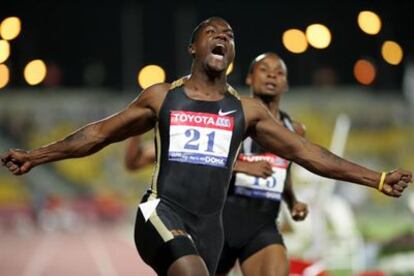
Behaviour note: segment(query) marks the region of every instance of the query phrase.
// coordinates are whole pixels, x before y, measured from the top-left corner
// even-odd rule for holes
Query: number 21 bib
[[[170,139],[168,157],[170,161],[204,165],[218,167],[226,167],[234,126],[234,118],[230,116],[220,116],[215,114],[207,113],[184,111],[170,111]]]

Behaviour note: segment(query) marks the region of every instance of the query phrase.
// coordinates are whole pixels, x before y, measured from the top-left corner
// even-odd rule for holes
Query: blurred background
[[[412,15],[414,8],[412,1],[267,1],[227,1],[6,1],[0,5],[0,153],[12,148],[32,149],[63,137],[86,123],[103,118],[125,107],[144,88],[154,83],[165,81],[170,82],[190,72],[191,60],[186,51],[192,30],[201,21],[211,16],[221,16],[231,24],[235,33],[236,59],[228,69],[228,81],[242,94],[250,94],[244,83],[250,61],[262,52],[272,51],[278,53],[288,65],[290,89],[284,97],[282,107],[296,119],[307,125],[307,139],[329,148],[338,154],[376,170],[391,170],[398,167],[414,170],[414,48]],[[133,173],[126,171],[123,163],[126,144],[121,141],[88,158],[63,161],[36,168],[27,176],[13,177],[4,169],[0,169],[0,275],[155,275],[139,259],[132,242],[133,226],[137,205],[150,180],[152,167]],[[292,261],[292,275],[316,275],[320,272],[331,275],[414,275],[414,193],[412,187],[398,200],[389,199],[375,191],[349,184],[321,179],[296,166],[294,176],[298,197],[310,205],[310,215],[304,223],[292,223],[283,212],[280,221]],[[144,136],[147,141],[153,140],[152,132]],[[237,268],[232,274],[239,275]]]

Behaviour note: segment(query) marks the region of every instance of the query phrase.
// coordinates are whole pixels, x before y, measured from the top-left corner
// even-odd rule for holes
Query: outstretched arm
[[[285,158],[293,161],[313,172],[322,176],[356,183],[375,188],[378,188],[381,178],[381,173],[366,168],[341,158],[332,153],[326,149],[310,142],[298,135],[277,124],[276,119],[259,102],[252,99],[243,99],[243,107],[245,111],[248,130],[248,134],[258,142],[265,148]],[[396,170],[386,175],[382,192],[390,196],[399,197],[406,187],[408,183],[412,181],[412,173],[404,170]]]
[[[147,165],[154,163],[155,159],[155,149],[153,145],[142,145],[140,136],[136,136],[129,139],[126,149],[125,158],[125,165],[128,170],[132,171],[137,170]]]
[[[13,174],[18,175],[28,172],[32,168],[38,165],[64,159],[81,157],[93,154],[109,144],[123,140],[131,136],[137,135],[145,132],[152,128],[156,122],[157,114],[163,98],[169,86],[167,83],[153,86],[142,92],[140,96],[131,103],[127,108],[120,112],[102,120],[91,123],[79,129],[63,139],[45,146],[30,151],[14,150],[10,150],[1,156],[1,163],[9,169]]]

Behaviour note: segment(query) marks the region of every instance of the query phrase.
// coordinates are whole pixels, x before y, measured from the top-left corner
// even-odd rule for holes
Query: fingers
[[[388,195],[389,196],[396,197],[393,194],[392,190],[393,192],[393,190],[391,186],[387,184],[384,184],[383,190],[382,190],[384,194]]]
[[[401,181],[402,180],[406,183],[412,183],[412,175],[404,175],[401,177]]]
[[[22,170],[21,170],[20,166],[13,161],[12,160],[10,161],[6,161],[4,164],[4,165],[9,171],[15,175],[20,175],[22,174]]]
[[[267,178],[273,174],[271,173],[270,173],[267,171],[262,171],[259,175],[259,177],[263,178]]]
[[[391,186],[391,191],[392,189],[391,193],[398,193],[399,195],[400,196],[404,191],[407,186],[408,188],[408,182],[401,180],[399,182]]]
[[[408,188],[408,183],[410,183],[404,180],[403,181],[399,181],[397,184],[405,189],[407,186]]]
[[[391,194],[391,196],[399,198],[397,197],[400,197],[402,194],[403,193],[396,190],[393,190]]]
[[[305,219],[308,213],[308,209],[306,204],[302,203],[296,203],[298,204],[294,206],[292,210],[292,218],[296,221],[300,221]]]
[[[18,168],[13,169],[11,172],[15,175],[21,175],[21,173],[20,168],[16,167]]]
[[[401,175],[401,179],[403,179],[407,182],[412,182],[412,172],[406,170],[400,169],[398,169],[391,172],[396,172],[400,174]]]
[[[20,168],[20,174],[23,174],[28,172],[31,168],[32,164],[28,162],[25,162]]]
[[[265,161],[260,161],[257,163],[258,167],[257,168],[260,173],[259,172],[259,177],[266,178],[272,175],[273,173],[272,167],[269,162]]]
[[[393,186],[386,184],[388,185],[384,185],[383,192],[385,194],[392,197],[396,197],[397,198],[401,196],[404,191],[406,184],[402,184],[402,185],[397,184],[391,185]]]
[[[11,171],[15,170],[15,169],[19,167],[14,163],[15,162],[9,161],[7,162],[6,163],[6,167]]]
[[[390,174],[386,175],[391,177],[386,182],[382,190],[384,194],[385,194],[392,197],[400,197],[403,193],[409,183],[412,183],[412,173],[409,171],[404,170],[400,169],[398,169],[388,173]]]
[[[267,177],[271,176],[273,173],[272,167],[270,163],[266,162],[266,164],[264,168],[265,168],[265,172]]]
[[[6,162],[6,166],[9,170],[11,172],[14,174],[16,174],[18,172],[19,168],[16,164],[11,161],[7,161],[9,162]]]
[[[273,173],[273,172],[271,168],[270,169],[266,169],[264,172],[265,176],[268,177],[272,175]]]
[[[307,215],[307,212],[305,211],[293,211],[292,214],[292,218],[296,221],[301,221],[305,219]]]
[[[11,157],[11,152],[7,152],[5,153],[1,155],[0,154],[1,165],[5,166],[7,162]]]
[[[396,184],[396,185],[393,186],[393,189],[399,192],[403,192],[405,188],[406,187],[404,187],[401,185]]]

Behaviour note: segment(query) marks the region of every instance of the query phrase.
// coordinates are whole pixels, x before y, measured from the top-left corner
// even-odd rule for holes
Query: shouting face
[[[201,23],[194,35],[194,40],[189,47],[189,51],[194,57],[196,62],[201,62],[208,71],[221,72],[225,71],[234,58],[235,54],[233,31],[230,26],[225,20],[218,18],[212,18]]]

